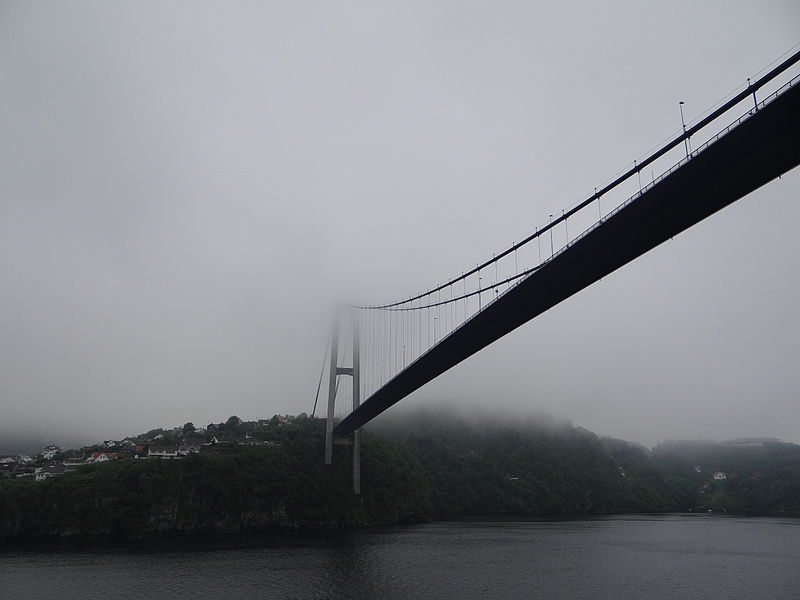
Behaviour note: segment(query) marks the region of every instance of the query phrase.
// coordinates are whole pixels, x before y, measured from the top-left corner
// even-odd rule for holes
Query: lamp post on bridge
[[[748,88],[748,89],[752,89],[752,97],[754,102],[754,106],[755,112],[759,111],[755,88],[753,90],[750,78],[747,78]]]
[[[689,153],[688,138],[686,137],[686,129],[683,110],[684,101],[679,101],[679,106],[681,118],[682,128],[684,136],[684,141],[686,155],[687,159],[689,157]]]

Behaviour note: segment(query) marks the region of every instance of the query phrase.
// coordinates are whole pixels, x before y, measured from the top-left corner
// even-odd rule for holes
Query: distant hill
[[[714,509],[725,509],[730,511],[759,514],[800,514],[800,445],[788,443],[769,438],[746,438],[720,442],[708,441],[673,441],[664,443],[653,449],[653,460],[681,459],[695,471],[693,478],[700,481],[698,504]]]

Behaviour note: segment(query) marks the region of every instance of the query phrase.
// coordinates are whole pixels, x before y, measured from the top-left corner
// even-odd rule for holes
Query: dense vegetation
[[[442,413],[423,412],[383,422],[374,428],[388,438],[400,441],[417,455],[430,480],[434,515],[440,517],[471,513],[495,513],[535,515],[712,510],[751,514],[800,516],[800,446],[767,439],[663,443],[652,451],[625,441],[598,437],[587,430],[542,416],[524,421],[486,417],[468,419]],[[724,474],[725,479],[714,479],[714,473]]]
[[[646,449],[623,441],[599,438],[587,430],[541,416],[527,421],[515,421],[489,418],[467,419],[441,413],[423,412],[392,420],[377,427],[382,435],[401,442],[418,456],[430,481],[434,514],[440,517],[471,513],[497,513],[531,515],[600,514],[627,512],[687,510],[695,504],[690,487],[674,481],[669,470],[661,472],[648,458]]]
[[[351,493],[350,467],[345,456],[346,448],[338,448],[332,468],[323,464],[324,420],[298,419],[271,432],[275,443],[269,446],[217,445],[180,460],[117,460],[80,467],[77,471],[38,482],[29,479],[0,482],[0,539],[23,535],[66,535],[79,534],[133,537],[164,532],[261,530],[265,529],[335,527],[429,519],[431,515],[429,493],[415,457],[396,442],[365,435],[363,467],[364,493],[359,501]]]
[[[181,460],[117,460],[81,467],[77,471],[43,481],[9,480],[0,482],[0,537],[87,534],[133,537],[165,532],[227,531],[355,526],[477,514],[552,515],[701,510],[713,509],[776,515],[800,514],[800,446],[772,441],[666,443],[651,451],[623,441],[604,438],[566,423],[544,418],[516,422],[485,418],[472,420],[442,413],[424,412],[382,420],[362,436],[362,497],[352,495],[348,447],[337,447],[333,467],[323,465],[324,420],[303,417],[262,428],[258,436],[272,443],[260,446],[217,444]],[[245,434],[246,425],[235,419],[219,427],[231,437]],[[725,480],[714,480],[714,472],[726,472]]]
[[[668,462],[682,465],[682,471],[689,470],[689,480],[697,494],[697,504],[715,510],[725,510],[740,513],[771,515],[800,515],[800,446],[773,440],[755,439],[720,443],[711,441],[677,442],[664,443],[653,449],[652,461],[657,464]],[[710,477],[714,471],[725,473],[727,479],[718,481]]]

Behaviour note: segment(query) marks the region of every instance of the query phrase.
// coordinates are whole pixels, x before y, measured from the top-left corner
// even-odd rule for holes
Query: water
[[[475,520],[344,532],[237,536],[150,541],[146,544],[0,548],[0,598],[68,599],[73,598],[157,599],[296,598],[329,599],[482,598],[607,599],[634,598],[661,599],[797,599],[800,595],[800,520],[697,515],[611,517],[562,521]]]

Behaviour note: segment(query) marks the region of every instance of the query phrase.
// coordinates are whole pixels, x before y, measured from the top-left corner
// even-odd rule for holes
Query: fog
[[[384,302],[427,289],[500,251],[590,192],[680,129],[679,99],[689,121],[793,47],[800,38],[800,6],[791,0],[758,2],[485,3],[3,2],[0,6],[0,233],[0,438],[97,441],[167,426],[311,411],[335,301]],[[800,443],[800,343],[800,244],[798,240],[800,173],[795,169],[525,325],[402,401],[407,408],[448,403],[515,415],[548,413],[591,430],[651,446],[665,439],[769,436]]]

